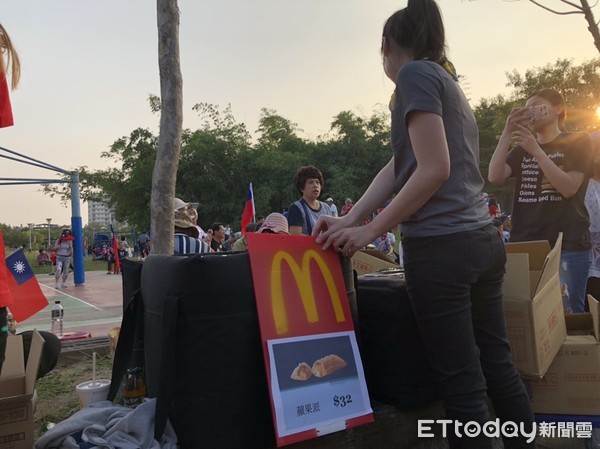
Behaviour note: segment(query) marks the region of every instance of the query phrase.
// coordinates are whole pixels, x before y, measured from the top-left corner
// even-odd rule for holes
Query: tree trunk
[[[588,0],[581,0],[582,9],[586,20],[588,24],[588,29],[592,35],[594,40],[594,45],[600,53],[600,32],[597,25],[592,11],[589,5]]]
[[[182,79],[180,67],[179,38],[179,12],[177,0],[157,0],[157,14],[159,47],[159,67],[161,91],[161,108],[160,131],[157,154],[152,179],[151,206],[151,238],[153,254],[173,254],[174,215],[173,202],[175,194],[176,179],[181,147],[182,123],[183,119],[182,106]]]

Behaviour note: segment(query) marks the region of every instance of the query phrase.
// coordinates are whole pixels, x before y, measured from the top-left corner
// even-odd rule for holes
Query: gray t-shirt
[[[407,116],[412,111],[434,112],[442,117],[449,150],[451,166],[450,177],[423,207],[401,224],[403,236],[414,237],[442,235],[478,229],[491,222],[482,189],[484,182],[478,167],[479,159],[478,131],[474,115],[459,85],[439,64],[424,60],[408,62],[399,71],[396,84],[396,104],[392,106],[392,130],[391,134],[396,176],[395,188],[398,192],[404,186],[415,170],[417,165],[407,128]]]

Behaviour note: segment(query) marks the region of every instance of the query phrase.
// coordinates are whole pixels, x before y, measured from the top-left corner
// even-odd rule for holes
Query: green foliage
[[[76,393],[75,386],[80,383],[91,379],[91,355],[81,351],[67,356],[63,355],[57,366],[49,373],[37,381],[36,386],[38,397],[38,403],[34,415],[34,440],[43,434],[46,426],[50,423],[57,424],[67,419],[80,409],[79,401]],[[98,379],[111,379],[112,362],[109,356],[101,356],[97,358],[96,373]]]
[[[324,194],[334,196],[340,205],[346,196],[358,197],[366,188],[371,179],[390,157],[387,118],[379,111],[368,117],[361,117],[349,112],[340,114],[332,124],[333,135],[319,142],[312,142],[299,137],[297,125],[279,115],[274,110],[262,108],[257,143],[253,144],[245,125],[236,121],[229,106],[222,111],[218,106],[199,102],[193,109],[202,117],[202,127],[196,131],[186,130],[183,135],[176,190],[177,196],[187,201],[199,203],[199,224],[205,228],[218,221],[232,224],[233,229],[238,229],[249,183],[253,182],[257,216],[264,216],[273,211],[280,211],[299,197],[291,180],[297,168],[302,165],[314,164],[323,171],[326,181]],[[146,130],[137,128],[130,136],[119,139],[101,156],[114,162],[115,167],[94,172],[82,169],[83,195],[89,199],[104,199],[114,206],[117,219],[128,222],[133,228],[144,229],[149,227],[150,188],[158,138]],[[63,190],[61,194],[66,200],[69,191]],[[359,158],[362,163],[356,164],[353,158]],[[159,99],[152,99],[153,104],[159,104]]]
[[[8,249],[6,254],[8,255],[12,250],[21,246],[26,250],[29,250],[30,235],[28,226],[11,226],[0,223],[0,228],[2,232],[5,244]],[[47,248],[48,238],[48,234],[46,224],[32,227],[31,232],[31,237],[32,249],[37,255],[37,250],[44,248]],[[51,229],[51,235],[56,239],[58,227],[53,226]]]
[[[599,125],[595,110],[600,104],[600,59],[593,59],[576,67],[571,60],[559,59],[556,63],[527,70],[523,76],[517,72],[507,73],[508,85],[514,88],[513,99],[523,101],[534,92],[545,88],[553,88],[561,93],[568,107],[567,119],[565,125],[568,130],[575,131],[594,131]]]
[[[500,202],[504,209],[510,208],[512,201],[513,181],[509,180],[505,185],[499,186],[487,183],[488,166],[499,138],[504,128],[506,119],[512,108],[524,105],[528,97],[538,90],[549,88],[555,89],[562,94],[567,106],[567,119],[564,126],[571,131],[583,131],[590,132],[600,128],[600,122],[595,110],[600,106],[600,59],[595,59],[575,66],[571,60],[559,59],[556,63],[527,70],[523,75],[515,71],[507,73],[507,85],[513,89],[509,97],[499,96],[481,100],[474,110],[480,133],[480,168],[486,182],[485,190],[499,198]]]
[[[380,106],[367,115],[346,111],[339,112],[332,120],[329,134],[312,141],[300,137],[298,125],[268,108],[261,108],[255,143],[244,124],[235,120],[230,104],[224,109],[208,103],[198,103],[192,108],[203,120],[199,130],[184,130],[176,190],[177,196],[187,201],[200,203],[199,222],[205,228],[217,221],[230,223],[237,231],[245,201],[248,184],[253,183],[257,215],[264,215],[287,207],[300,196],[291,182],[295,171],[301,165],[314,165],[321,169],[325,178],[323,197],[332,196],[339,208],[346,197],[357,200],[364,192],[373,178],[392,156],[390,143],[389,112]],[[600,126],[595,110],[600,104],[600,58],[577,65],[567,59],[528,70],[523,75],[515,71],[507,73],[508,85],[513,89],[509,95],[483,99],[473,108],[480,132],[480,166],[483,177],[487,178],[488,165],[508,114],[513,107],[524,104],[528,96],[542,88],[555,88],[564,95],[568,108],[567,127],[571,130],[592,131]],[[159,138],[146,129],[135,129],[129,136],[118,139],[102,157],[110,161],[113,167],[92,172],[86,167],[79,167],[82,199],[102,198],[114,206],[117,219],[138,230],[149,228],[151,183]],[[512,187],[508,182],[505,186],[486,185],[486,191],[495,194],[505,208],[511,203]],[[47,193],[59,195],[66,201],[69,196],[69,185],[51,185],[44,188]],[[152,95],[147,99],[153,112],[160,112],[160,98]]]

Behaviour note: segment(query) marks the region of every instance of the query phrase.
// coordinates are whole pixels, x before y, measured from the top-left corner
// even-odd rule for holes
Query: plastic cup
[[[95,402],[107,400],[111,382],[110,380],[102,379],[94,381],[88,381],[81,383],[76,386],[76,391],[80,402],[81,408],[84,408]]]

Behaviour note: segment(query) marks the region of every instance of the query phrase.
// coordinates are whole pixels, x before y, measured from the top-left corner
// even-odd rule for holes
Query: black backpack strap
[[[161,346],[161,363],[155,415],[155,425],[154,438],[159,442],[163,434],[170,414],[174,396],[177,379],[176,372],[177,356],[177,326],[179,297],[167,296],[164,301],[162,331],[163,332]]]
[[[308,209],[308,207],[303,199],[300,199],[298,202],[301,204],[304,211],[305,222],[306,222],[308,234],[309,236],[312,235],[312,230],[313,230]]]
[[[125,308],[120,330],[117,347],[114,356],[111,383],[108,400],[114,401],[124,378],[135,354],[135,344],[139,344],[141,336],[143,336],[143,329],[144,307],[141,293],[141,289],[137,289]]]

